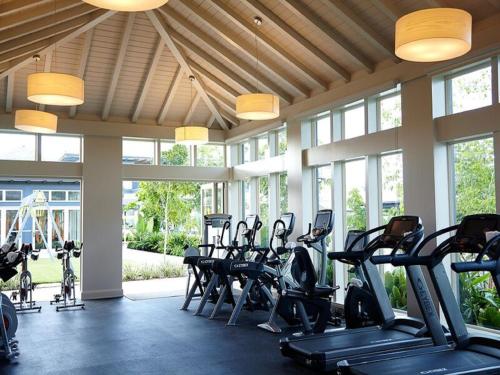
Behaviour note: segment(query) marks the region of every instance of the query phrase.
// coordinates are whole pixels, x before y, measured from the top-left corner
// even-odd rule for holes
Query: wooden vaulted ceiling
[[[235,112],[235,98],[240,94],[258,90],[279,94],[282,107],[295,103],[354,79],[376,72],[380,67],[400,63],[393,53],[394,25],[398,17],[414,10],[432,7],[451,6],[466,9],[478,21],[500,11],[500,0],[204,0],[171,0],[163,7],[154,11],[134,13],[115,12],[96,8],[77,0],[0,0],[0,108],[9,114],[16,109],[35,107],[26,98],[26,76],[36,71],[52,71],[78,75],[85,80],[85,103],[77,108],[48,107],[44,109],[66,117],[89,120],[126,122],[175,126],[188,122],[205,124],[209,127],[226,129],[239,125]],[[256,52],[253,17],[259,15],[265,23],[258,29],[258,70],[255,58]],[[188,77],[192,74],[197,77],[192,88]],[[34,63],[33,54],[41,54],[41,61]]]

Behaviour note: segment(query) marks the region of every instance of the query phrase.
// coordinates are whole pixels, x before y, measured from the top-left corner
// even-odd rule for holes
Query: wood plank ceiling
[[[49,71],[75,74],[85,79],[85,102],[82,106],[67,108],[49,106],[44,109],[66,117],[107,122],[112,121],[177,126],[186,122],[205,124],[209,127],[227,129],[239,125],[235,112],[235,99],[240,94],[258,90],[279,94],[282,107],[296,103],[349,81],[375,72],[382,66],[400,63],[393,53],[395,20],[402,15],[418,9],[441,6],[460,7],[472,13],[475,22],[500,11],[499,1],[454,0],[172,0],[156,11],[133,13],[114,12],[96,8],[77,0],[0,0],[0,109],[9,114],[19,108],[34,108],[26,99],[26,76],[32,72]],[[254,16],[260,16],[265,22],[257,31],[259,63],[257,70]],[[36,64],[32,58],[33,54],[41,54],[41,60]],[[196,78],[192,90],[189,77],[192,73]]]

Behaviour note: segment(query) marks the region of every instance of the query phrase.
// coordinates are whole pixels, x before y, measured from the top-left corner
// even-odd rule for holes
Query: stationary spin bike
[[[11,294],[11,300],[16,302],[12,303],[16,306],[16,311],[21,312],[33,311],[40,312],[42,307],[36,305],[36,303],[33,299],[33,291],[35,287],[32,281],[32,275],[28,268],[28,262],[30,258],[35,261],[38,260],[40,249],[33,249],[32,244],[28,243],[22,245],[20,252],[22,255],[22,261],[21,265],[22,269],[20,276],[19,290]],[[16,301],[18,297],[20,301]]]
[[[79,258],[81,254],[83,243],[78,249],[75,245],[74,241],[65,241],[63,248],[56,249],[57,256],[62,262],[63,272],[63,276],[61,284],[61,293],[54,295],[54,299],[49,304],[56,304],[56,311],[59,311],[63,309],[76,308],[85,309],[85,303],[77,303],[75,288],[76,275],[75,274],[71,264],[71,257]]]

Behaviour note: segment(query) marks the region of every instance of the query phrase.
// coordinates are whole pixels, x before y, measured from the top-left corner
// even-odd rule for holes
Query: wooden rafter
[[[282,0],[283,4],[286,4],[288,9],[289,9],[303,19],[307,20],[311,24],[315,26],[319,30],[337,44],[345,51],[362,65],[370,72],[374,72],[374,62],[350,42],[347,38],[342,35],[333,27],[325,21],[322,17],[317,14],[310,8],[299,0]]]
[[[182,69],[179,64],[175,72],[172,80],[165,97],[160,113],[157,118],[157,124],[161,126],[164,122],[169,109],[173,101],[176,92],[181,82],[183,75]]]
[[[14,83],[15,75],[16,74],[12,73],[6,77],[7,83],[6,96],[5,109],[6,113],[11,113],[13,109],[13,103]]]
[[[220,55],[228,62],[234,65],[243,72],[250,77],[254,77],[258,79],[262,86],[283,98],[287,102],[291,103],[293,99],[287,91],[283,89],[281,85],[277,84],[259,71],[256,71],[255,67],[240,58],[225,47],[211,38],[199,28],[187,21],[172,9],[169,9],[168,12],[161,12],[171,18],[176,22],[192,33],[206,45]],[[269,65],[261,61],[261,65],[285,82],[289,82],[292,87],[302,95],[309,96],[309,89],[291,82],[292,78],[282,73],[278,74],[277,70],[271,69]],[[185,42],[186,38],[176,31],[171,33],[172,37],[185,46]],[[255,57],[251,54],[252,58]],[[189,44],[192,45],[191,41]]]
[[[46,28],[34,33],[26,34],[14,39],[9,40],[0,44],[0,51],[5,52],[13,50],[36,42],[42,40],[56,36],[69,30],[72,30],[88,22],[92,17],[92,13],[89,13],[65,22],[60,23],[50,27]]]
[[[60,12],[57,12],[55,16],[51,16],[51,22],[47,24],[47,19],[43,18],[31,21],[31,22],[23,24],[3,30],[0,34],[0,43],[4,43],[9,40],[23,36],[23,35],[32,34],[48,27],[52,27],[59,23],[69,21],[73,19],[89,13],[95,12],[96,8],[87,4],[83,4],[79,6],[70,8]]]
[[[437,8],[440,7],[444,7],[443,3],[439,0],[426,0],[428,6]]]
[[[239,120],[234,116],[224,111],[221,111],[221,114],[223,118],[224,118],[232,124],[238,126],[239,124]]]
[[[338,74],[346,81],[350,81],[350,72],[335,61],[298,32],[258,0],[246,0],[246,3],[259,13],[275,26],[297,42],[301,47],[305,49]],[[212,0],[215,5],[223,4],[218,0]]]
[[[51,23],[50,16],[54,17],[57,12],[82,4],[79,0],[56,0],[56,3],[52,2],[41,2],[39,6],[32,7],[24,11],[8,14],[0,17],[0,30],[1,30],[37,19],[44,18],[47,23]]]
[[[9,13],[24,10],[24,12],[27,8],[35,6],[40,4],[43,0],[14,0],[16,1],[5,2],[7,3],[0,4],[0,15],[3,16]]]
[[[186,74],[193,75],[198,78],[195,72],[191,69],[183,52],[177,45],[171,35],[171,30],[161,14],[157,11],[145,11],[146,14],[157,31]],[[192,83],[211,112],[216,118],[220,125],[227,130],[229,129],[225,121],[219,112],[217,107],[208,96],[204,85],[200,79],[194,79],[196,80]]]
[[[86,33],[82,50],[80,58],[80,62],[77,75],[83,79],[88,61],[89,56],[94,32],[93,28]],[[69,117],[71,118],[75,117],[77,110],[77,106],[71,106],[69,112]]]
[[[191,67],[200,74],[215,84],[220,88],[230,95],[236,97],[240,95],[240,93],[224,81],[220,79],[211,73],[194,61],[188,58],[188,62]]]
[[[234,115],[236,114],[235,105],[234,103],[219,94],[214,91],[208,90],[208,95],[210,96],[220,104],[223,109]]]
[[[36,52],[42,56],[56,48],[56,44],[64,44],[74,39],[83,33],[84,33],[110,17],[116,13],[115,11],[103,10],[97,10],[93,15],[91,21],[72,31],[67,34],[60,35],[52,40],[51,44],[47,46],[43,46],[34,51],[30,51],[21,57],[6,64],[1,65],[2,69],[2,73],[0,73],[0,79],[5,77],[32,62],[32,54]]]
[[[118,81],[125,58],[127,48],[130,37],[136,16],[136,12],[130,12],[128,15],[123,32],[120,46],[112,76],[109,86],[108,91],[102,113],[101,117],[103,120],[107,120],[109,116]]]
[[[194,97],[186,114],[183,121],[183,124],[189,124],[195,112],[201,98],[198,92],[197,92]]]
[[[396,22],[403,14],[403,12],[390,0],[372,0],[372,4],[388,17],[391,21]]]
[[[164,49],[164,43],[160,36],[156,46],[155,52],[149,66],[148,72],[145,80],[138,100],[133,114],[131,118],[132,122],[137,122],[143,107],[148,92],[161,57]]]
[[[488,0],[489,3],[495,7],[495,8],[500,9],[500,0]]]
[[[206,121],[206,126],[207,128],[211,128],[215,120],[215,116],[212,114],[211,114],[207,122]]]
[[[375,30],[347,5],[341,0],[321,0],[322,3],[330,9],[335,12],[335,15],[340,15],[355,31],[359,33],[365,38],[389,55],[390,55],[395,62],[401,62],[394,54],[394,48],[391,42],[383,38],[381,34]]]
[[[241,52],[245,54],[252,59],[255,57],[249,47],[248,43],[245,44],[242,39],[228,32],[227,27],[224,31],[224,25],[218,22],[206,12],[189,2],[182,2],[183,5],[202,22],[226,41]],[[316,74],[310,69],[281,47],[270,38],[261,33],[258,40],[284,61],[290,64],[296,71],[300,73],[309,80],[327,89],[329,84]],[[218,3],[217,7],[236,24],[246,32],[251,34],[255,34],[255,25],[250,22],[246,21],[240,17],[229,7],[222,3]]]

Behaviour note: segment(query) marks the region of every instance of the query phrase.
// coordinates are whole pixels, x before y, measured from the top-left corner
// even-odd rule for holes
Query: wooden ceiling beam
[[[447,6],[443,4],[442,1],[438,0],[426,0],[428,6],[435,8],[444,7]]]
[[[48,2],[43,2],[39,5],[28,9],[24,11],[11,14],[7,14],[3,16],[0,16],[0,30],[2,30],[40,18],[44,18],[46,23],[49,24],[52,22],[51,17],[54,17],[56,13],[69,8],[81,5],[80,0],[56,0],[56,4],[54,1]]]
[[[12,73],[6,77],[7,83],[6,95],[5,108],[5,112],[7,113],[11,113],[13,109],[13,101],[14,85],[15,75],[16,74]]]
[[[23,67],[31,63],[32,63],[32,53],[37,53],[43,56],[56,48],[56,44],[61,45],[70,41],[89,30],[110,17],[116,13],[115,11],[103,10],[97,10],[92,16],[92,20],[67,34],[65,33],[55,38],[51,38],[52,42],[50,45],[41,47],[35,51],[28,51],[20,58],[12,61],[7,64],[0,65],[2,68],[2,73],[0,73],[0,79],[5,77]]]
[[[293,98],[287,91],[283,89],[281,85],[277,84],[264,75],[248,62],[241,59],[227,48],[210,37],[206,34],[201,29],[190,23],[172,9],[166,11],[163,9],[159,11],[172,19],[199,39],[206,45],[219,54],[228,62],[233,64],[250,77],[254,77],[258,80],[260,84],[281,97],[289,103],[293,102]],[[309,97],[311,91],[306,87],[293,83],[291,77],[277,70],[272,68],[269,64],[264,61],[259,61],[259,65],[266,69],[274,76],[278,77],[284,82],[290,85],[300,94]],[[186,38],[176,31],[171,35],[183,45],[185,44],[178,39],[186,40]],[[254,55],[250,53],[251,58],[254,59]]]
[[[173,54],[185,73],[189,75],[194,75],[196,78],[193,83],[194,86],[211,112],[216,118],[221,127],[227,130],[230,129],[221,115],[217,106],[212,101],[206,93],[206,89],[202,81],[198,78],[196,73],[192,70],[187,61],[187,59],[183,52],[178,46],[171,35],[171,29],[159,11],[145,11],[146,14],[155,28],[162,38],[172,54]]]
[[[403,12],[390,0],[372,0],[372,4],[389,18],[392,22],[396,22],[403,14]]]
[[[110,113],[111,107],[118,83],[119,78],[125,57],[128,44],[135,20],[136,14],[135,12],[130,12],[127,17],[122,35],[121,43],[115,63],[115,65],[110,83],[109,84],[108,90],[101,117],[103,120],[107,120]]]
[[[372,72],[374,71],[375,63],[350,42],[347,38],[342,35],[333,27],[320,16],[316,14],[313,10],[299,0],[282,0],[283,4],[290,10],[298,16],[313,25],[324,34],[338,45],[353,58],[361,64],[367,71]]]
[[[489,3],[495,7],[495,8],[500,9],[500,0],[488,0]]]
[[[220,79],[194,61],[188,58],[189,65],[201,75],[212,82],[227,93],[235,98],[240,95],[240,93],[224,81]]]
[[[32,7],[36,5],[40,5],[42,2],[46,2],[49,0],[16,0],[8,2],[1,4],[0,5],[0,15],[3,16],[9,13],[24,10],[26,10],[26,8]]]
[[[149,66],[147,75],[142,88],[141,93],[138,100],[133,114],[131,119],[135,124],[139,117],[146,99],[147,94],[149,90],[151,84],[159,62],[163,52],[165,44],[160,36],[155,50],[155,52]]]
[[[198,92],[197,92],[194,97],[186,114],[183,121],[183,124],[189,124],[195,112],[201,98]]]
[[[77,76],[83,79],[85,74],[86,69],[90,52],[94,31],[94,29],[90,29],[92,30],[87,31],[85,37],[80,57],[80,61]],[[78,106],[71,106],[69,110],[69,117],[73,119],[76,115]]]
[[[79,6],[70,8],[60,12],[57,12],[55,16],[51,16],[51,21],[49,24],[45,18],[35,20],[28,23],[6,29],[0,33],[0,43],[4,43],[9,40],[23,36],[23,35],[32,34],[48,27],[52,27],[59,23],[69,21],[73,19],[89,13],[95,12],[96,8],[87,4],[83,4]]]
[[[321,61],[323,63],[342,77],[346,82],[350,80],[351,76],[350,72],[335,61],[325,53],[284,21],[258,0],[246,0],[246,4],[252,7],[252,9],[264,17],[277,28],[281,30],[291,38],[296,41],[299,45]],[[211,1],[217,5],[222,2],[216,0]]]
[[[387,54],[396,62],[402,61],[394,55],[394,46],[391,42],[383,38],[381,34],[375,30],[367,23],[349,6],[344,3],[343,0],[320,0],[324,5],[333,11],[335,15],[340,15],[344,21],[352,27],[355,31],[359,33],[378,48],[383,50]]]
[[[165,97],[160,113],[157,118],[157,124],[161,126],[164,122],[169,109],[172,103],[177,90],[181,82],[183,76],[183,72],[180,64],[176,70],[173,77]]]
[[[256,58],[255,57],[250,46],[241,39],[229,34],[228,29],[224,30],[224,26],[219,23],[205,11],[189,2],[181,3],[193,14],[197,16],[200,21],[210,28],[227,42],[252,59]],[[261,33],[258,36],[260,42],[269,49],[277,56],[290,65],[295,71],[299,73],[305,78],[317,84],[326,89],[330,86],[325,81],[283,48],[281,47],[265,34]],[[244,20],[234,11],[224,3],[218,2],[213,3],[219,10],[247,33],[252,35],[256,32],[255,24]]]
[[[236,115],[235,104],[229,100],[217,93],[211,90],[207,92],[209,96],[210,96],[220,104],[222,108],[234,115]]]
[[[2,53],[16,49],[32,43],[52,37],[56,36],[69,30],[72,30],[88,22],[92,17],[92,13],[89,13],[62,23],[49,27],[33,33],[27,34],[0,44],[0,50]]]
[[[210,129],[212,126],[215,120],[215,116],[212,114],[211,114],[207,122],[206,123],[206,127]]]
[[[239,124],[239,120],[234,116],[224,111],[221,111],[221,114],[223,118],[224,118],[232,124],[236,126],[240,125]]]

